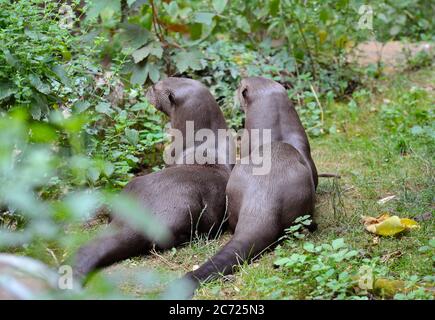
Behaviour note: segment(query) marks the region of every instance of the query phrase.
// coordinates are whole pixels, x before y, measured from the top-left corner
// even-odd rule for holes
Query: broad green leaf
[[[145,46],[133,52],[132,55],[133,58],[135,63],[137,63],[141,61],[146,58],[149,54],[150,53],[150,49],[149,46]]]
[[[165,9],[167,12],[173,19],[177,17],[179,13],[179,9],[178,5],[176,1],[172,1],[168,4],[163,4],[165,5]]]
[[[49,94],[51,91],[49,85],[43,83],[39,77],[33,74],[29,75],[29,80],[33,87],[40,92],[44,94]]]
[[[121,26],[122,30],[120,34],[120,38],[124,47],[130,50],[135,50],[139,48],[145,44],[150,38],[150,32],[146,29],[140,26],[135,24],[123,23]],[[131,53],[131,51],[128,52]]]
[[[130,82],[133,84],[137,84],[142,85],[146,80],[148,76],[148,68],[146,64],[135,64],[133,67],[132,76],[131,74]]]
[[[137,144],[139,140],[139,133],[136,129],[132,129],[126,128],[125,131],[125,135],[128,141],[133,145],[137,145]]]
[[[31,113],[33,118],[39,120],[40,120],[42,115],[44,115],[48,114],[49,110],[47,103],[47,99],[45,95],[34,92],[33,98],[32,100]]]
[[[104,12],[106,12],[106,13],[110,11],[114,13],[115,12],[120,12],[121,10],[121,0],[92,0],[92,1],[87,11],[87,14],[86,19],[93,19],[97,17]]]
[[[27,29],[26,28],[24,32],[30,39],[34,40],[47,41],[49,38],[45,35],[39,32],[34,31]]]
[[[115,169],[113,164],[109,162],[104,162],[104,164],[102,170],[104,174],[106,177],[110,177],[113,173]]]
[[[135,163],[139,162],[139,159],[136,157],[130,154],[128,154],[127,156],[126,154],[126,159],[130,160]]]
[[[357,256],[359,252],[355,250],[352,250],[350,251],[345,254],[345,258],[348,259],[352,257]]]
[[[95,108],[96,111],[100,113],[107,114],[105,115],[111,116],[111,115],[113,111],[111,108],[110,104],[106,102],[100,102]]]
[[[140,103],[137,103],[130,108],[131,111],[135,111],[146,110],[148,106],[148,104],[143,102],[138,102]]]
[[[155,64],[148,64],[148,73],[149,77],[153,83],[155,83],[159,81],[160,77],[160,72],[158,68]]]
[[[224,11],[227,4],[228,0],[213,0],[212,3],[213,7],[216,11],[219,15],[220,14]]]
[[[208,25],[212,25],[212,21],[215,15],[213,13],[207,12],[197,12],[194,17],[194,21],[200,23]]]
[[[70,79],[68,78],[67,73],[63,65],[55,65],[52,70],[57,75],[59,79],[64,85],[69,86],[71,85]]]
[[[75,112],[80,113],[88,109],[90,106],[91,105],[90,102],[86,101],[76,101],[78,102],[74,103],[74,107],[73,108]]]
[[[18,60],[11,54],[9,50],[5,49],[3,49],[4,57],[7,63],[11,66],[16,66],[18,62]]]
[[[199,70],[203,69],[203,67],[201,63],[201,59],[203,58],[203,54],[199,51],[197,50],[193,50],[195,51],[182,51],[176,54],[174,58],[174,60],[179,71],[182,73],[189,69],[195,70]]]
[[[331,244],[333,249],[336,250],[341,248],[346,247],[345,243],[343,238],[339,238],[334,240],[333,240]]]
[[[103,23],[103,25],[107,23],[109,23],[113,22],[112,19],[115,15],[116,11],[112,8],[110,7],[106,7],[108,8],[104,8],[100,13],[100,16]]]
[[[278,266],[281,266],[286,264],[290,262],[290,259],[286,257],[282,258],[281,258],[275,261],[274,264]]]
[[[0,82],[0,100],[7,98],[14,94],[16,91],[17,90],[13,84],[8,82]]]
[[[244,16],[237,16],[236,19],[236,24],[237,28],[238,28],[245,32],[245,33],[249,33],[251,30],[251,28],[247,20]]]
[[[160,59],[162,58],[163,50],[159,42],[153,42],[135,51],[132,55],[135,63],[137,63],[141,61],[147,57],[148,55],[152,55]]]
[[[306,243],[305,242],[303,246],[304,250],[305,250],[309,252],[315,252],[315,247],[313,243],[307,242]]]
[[[87,169],[87,176],[89,180],[93,183],[97,182],[100,176],[100,171],[99,169],[94,167],[91,167]]]

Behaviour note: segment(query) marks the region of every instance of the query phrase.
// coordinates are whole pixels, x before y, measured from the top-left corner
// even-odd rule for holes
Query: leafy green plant
[[[113,208],[114,214],[119,213],[124,220],[156,239],[162,239],[167,235],[166,231],[145,208],[128,197],[110,192],[107,188],[94,189],[86,188],[86,180],[91,179],[95,168],[103,165],[100,160],[87,157],[82,150],[71,147],[83,138],[82,131],[82,122],[77,120],[80,116],[65,118],[57,111],[49,113],[49,118],[57,117],[56,128],[53,123],[42,126],[40,122],[29,119],[28,110],[22,107],[12,109],[7,113],[0,116],[0,138],[2,142],[0,149],[0,248],[2,252],[21,253],[38,258],[54,268],[69,264],[70,259],[77,247],[86,238],[79,228],[80,224],[93,215],[97,208],[103,205]],[[82,299],[87,298],[127,298],[119,289],[119,283],[130,281],[148,286],[151,292],[145,293],[141,297],[181,297],[184,293],[183,285],[170,285],[166,291],[161,288],[161,276],[148,272],[137,272],[127,277],[119,273],[113,280],[99,275],[90,287],[83,290],[75,286],[74,291],[55,290],[48,298]],[[70,152],[56,147],[56,133],[64,133],[70,143]],[[2,275],[2,287],[10,285],[8,277]],[[19,217],[19,223],[12,224],[7,221]]]
[[[94,92],[90,89],[94,80],[93,76],[99,69],[98,65],[91,62],[89,58],[95,53],[95,48],[82,43],[79,38],[60,26],[58,7],[55,2],[38,0],[13,2],[2,0],[0,6],[0,108],[7,108],[15,104],[27,106],[31,111],[32,117],[39,120],[47,117],[49,110],[55,109],[68,112],[75,102],[85,99],[93,98]]]
[[[377,268],[376,259],[372,260],[363,257],[361,253],[347,245],[342,237],[331,242],[317,245],[308,241],[303,240],[307,237],[300,231],[312,222],[307,215],[298,218],[290,228],[286,230],[285,243],[275,248],[276,259],[274,264],[282,270],[282,276],[276,276],[272,279],[262,279],[263,290],[269,293],[271,297],[278,297],[312,299],[358,299],[363,298],[367,291],[358,287],[362,265],[371,271]]]
[[[101,204],[113,205],[117,198],[111,192],[122,187],[135,175],[160,169],[162,148],[165,142],[164,125],[167,119],[147,103],[144,94],[147,86],[167,76],[186,76],[198,79],[209,87],[223,109],[230,128],[241,128],[244,116],[234,100],[234,93],[242,77],[263,76],[276,80],[286,87],[310,136],[334,133],[334,146],[344,139],[340,132],[353,139],[354,149],[336,149],[357,152],[367,150],[364,160],[372,166],[379,165],[370,155],[382,144],[383,162],[409,155],[421,152],[430,176],[430,155],[433,150],[434,126],[430,88],[417,86],[407,90],[398,90],[397,95],[370,111],[378,136],[365,137],[366,132],[353,132],[349,122],[367,121],[361,115],[373,91],[364,88],[367,79],[382,79],[382,64],[361,69],[348,62],[345,54],[359,43],[375,35],[378,40],[402,39],[432,41],[433,37],[433,3],[426,1],[380,1],[371,3],[374,13],[374,31],[357,29],[361,0],[295,1],[282,0],[226,1],[106,0],[67,1],[75,16],[68,28],[64,28],[65,3],[42,0],[18,1],[0,0],[0,190],[0,245],[3,250],[34,256],[53,266],[63,263],[83,239],[82,221]],[[263,277],[259,289],[273,298],[369,298],[373,295],[360,288],[358,278],[361,265],[366,265],[377,276],[398,276],[388,274],[377,258],[356,250],[341,239],[320,243],[307,237],[303,230],[310,220],[303,216],[288,231],[286,240],[275,251],[280,272],[273,277]],[[97,276],[90,291],[77,297],[118,297],[117,287],[125,280],[112,284]],[[429,178],[423,181],[424,192],[414,192],[421,209],[397,200],[397,211],[425,211],[430,209],[431,196]],[[396,294],[395,298],[428,298],[429,294],[417,286],[421,282],[434,282],[420,276],[409,280],[409,290]],[[414,57],[408,57],[408,71],[433,65],[433,54],[423,52]],[[148,220],[131,212],[126,204],[128,218],[147,229]],[[129,280],[148,286],[155,278],[137,276]],[[429,243],[420,253],[428,259],[433,259]],[[371,181],[356,168],[355,180]],[[403,198],[412,201],[403,179]],[[158,297],[157,289],[151,289],[142,296]],[[343,103],[335,105],[334,99],[343,99]]]
[[[380,40],[385,41],[391,39],[396,39],[406,37],[410,39],[433,41],[433,31],[434,23],[433,18],[435,11],[435,4],[429,1],[419,0],[415,1],[407,0],[398,0],[396,1],[381,1],[373,3],[373,11],[377,14],[377,19],[374,19],[374,27]]]
[[[166,140],[166,136],[164,131],[162,114],[144,100],[137,100],[137,102],[131,105],[126,105],[123,109],[119,109],[115,111],[113,116],[108,119],[107,115],[100,115],[102,119],[91,124],[87,130],[91,134],[94,153],[98,155],[105,155],[105,160],[109,161],[113,166],[114,173],[109,183],[116,187],[124,186],[131,178],[135,174],[146,172],[150,168],[158,168],[163,162],[162,158],[163,144]],[[110,126],[106,127],[100,123],[110,121]],[[97,174],[94,181],[98,180]]]
[[[278,258],[275,263],[282,271],[282,276],[277,276],[275,281],[269,281],[265,279],[266,283],[271,282],[269,286],[265,286],[265,290],[272,296],[277,296],[290,298],[317,299],[356,299],[365,298],[367,292],[358,287],[359,276],[360,268],[365,265],[372,270],[376,265],[374,260],[363,258],[358,251],[354,250],[347,245],[341,237],[329,243],[318,245],[308,242],[301,244],[291,243],[287,242],[284,247],[280,245],[275,251]],[[288,255],[289,246],[293,253]]]
[[[298,217],[293,226],[286,230],[286,234],[283,238],[284,242],[275,249],[275,259],[274,264],[279,270],[274,276],[259,279],[259,290],[273,299],[369,299],[376,295],[380,298],[391,297],[395,299],[432,299],[433,296],[429,289],[433,280],[432,276],[421,277],[411,276],[404,281],[396,280],[390,280],[388,269],[382,263],[380,257],[372,256],[361,250],[356,250],[347,244],[343,238],[337,238],[328,243],[319,243],[311,242],[303,231],[311,222],[308,216]],[[433,240],[418,250],[425,253],[429,256],[433,255]]]
[[[435,54],[434,50],[422,50],[417,53],[418,54],[413,55],[409,52],[405,52],[407,61],[405,69],[408,70],[417,70],[421,68],[428,67],[434,64],[435,60]]]
[[[434,116],[430,100],[425,90],[414,86],[409,92],[403,93],[398,97],[396,104],[392,104],[387,101],[381,108],[380,117],[384,125],[388,130],[390,134],[393,134],[397,142],[397,147],[401,153],[408,153],[408,142],[416,136],[430,143],[434,137],[434,132],[433,122]]]

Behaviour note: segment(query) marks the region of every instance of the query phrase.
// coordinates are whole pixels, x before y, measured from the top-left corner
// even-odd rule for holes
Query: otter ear
[[[245,85],[240,88],[238,92],[239,92],[239,101],[243,111],[246,107],[247,106],[248,92],[248,87]]]
[[[168,96],[169,102],[170,100],[171,105],[175,106],[175,97],[173,93],[171,92],[169,92]]]
[[[243,91],[241,92],[244,99],[247,99],[247,93],[248,89],[249,88],[245,87],[241,90]]]

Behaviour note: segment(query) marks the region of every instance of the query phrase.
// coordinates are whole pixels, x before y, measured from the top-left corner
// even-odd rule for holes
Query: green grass
[[[433,249],[422,253],[419,248],[426,246],[433,237],[434,182],[433,159],[434,146],[433,133],[413,135],[410,130],[416,125],[430,131],[433,121],[435,70],[431,68],[412,73],[394,75],[389,79],[378,80],[373,86],[373,91],[354,95],[355,103],[335,102],[325,108],[326,127],[336,125],[336,132],[311,139],[313,154],[319,172],[336,172],[342,176],[339,180],[321,178],[317,193],[317,201],[315,218],[320,228],[303,240],[317,245],[329,243],[335,239],[342,238],[352,248],[358,251],[358,259],[349,261],[348,269],[354,269],[366,259],[376,262],[374,272],[385,278],[407,281],[414,275],[418,281],[433,274]],[[220,279],[204,285],[198,290],[195,299],[251,299],[310,298],[312,290],[320,285],[313,280],[301,285],[291,285],[300,277],[289,269],[273,267],[278,257],[288,257],[295,253],[303,254],[302,241],[293,240],[285,243],[276,250],[265,254],[253,263],[240,266],[234,276],[224,280]],[[164,275],[167,282],[203,263],[211,256],[231,237],[225,233],[220,239],[212,241],[199,240],[187,246],[169,251],[127,260],[106,269],[104,274],[120,271],[152,269]],[[365,231],[360,219],[362,215],[377,216],[385,211],[402,217],[417,218],[426,214],[426,219],[420,222],[420,228],[394,237],[383,237],[376,241],[374,236]],[[124,284],[122,290],[139,298],[146,290],[132,284]],[[395,199],[382,205],[376,201],[390,195],[396,195]],[[368,298],[381,298],[386,296],[367,294]],[[346,270],[347,265],[337,267]]]
[[[373,93],[361,95],[355,98],[357,108],[344,102],[333,103],[325,109],[326,125],[335,125],[338,130],[334,133],[311,139],[314,160],[320,172],[338,172],[342,178],[338,180],[322,178],[319,183],[315,218],[320,228],[304,240],[318,245],[328,243],[337,238],[344,238],[345,242],[369,259],[385,258],[376,265],[386,278],[407,281],[413,274],[420,278],[433,275],[433,257],[426,252],[420,252],[419,248],[426,245],[433,237],[434,223],[432,218],[434,189],[433,154],[434,150],[433,137],[412,135],[408,131],[415,125],[430,125],[433,120],[428,112],[433,108],[435,97],[434,90],[431,84],[435,83],[435,73],[432,68],[413,73],[395,75],[391,80],[378,80]],[[310,283],[304,288],[294,288],[290,285],[279,291],[273,289],[277,284],[274,279],[279,278],[282,282],[295,280],[291,271],[273,267],[278,255],[276,251],[265,254],[253,263],[240,266],[234,277],[205,284],[197,292],[196,299],[239,299],[304,298],[310,295]],[[127,260],[107,269],[105,274],[118,270],[149,268],[167,275],[168,281],[202,263],[213,254],[231,237],[228,233],[214,241],[200,240],[188,246],[144,257]],[[376,242],[373,235],[366,232],[360,220],[362,215],[376,216],[385,211],[403,217],[415,218],[429,212],[427,220],[420,222],[420,228],[395,237],[383,237]],[[384,104],[401,113],[397,116],[398,126],[391,126],[389,118],[385,119]],[[288,256],[301,250],[293,245],[284,244],[280,247],[279,256]],[[142,291],[134,286],[126,286],[122,289],[140,298]],[[390,195],[396,195],[395,199],[381,205],[376,201]],[[388,259],[390,253],[397,255]],[[397,129],[401,124],[405,124],[403,128]]]

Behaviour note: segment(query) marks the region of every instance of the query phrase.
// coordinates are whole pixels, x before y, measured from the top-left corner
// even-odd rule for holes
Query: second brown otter
[[[190,165],[184,164],[174,164],[169,166],[161,171],[137,177],[127,184],[122,192],[136,199],[144,210],[148,210],[155,216],[157,223],[169,229],[169,238],[163,242],[158,242],[144,234],[128,221],[115,216],[111,224],[110,232],[106,232],[79,249],[74,262],[74,272],[76,277],[83,278],[90,272],[121,260],[146,253],[154,247],[158,249],[167,249],[187,242],[192,239],[192,233],[205,234],[211,236],[216,234],[222,225],[226,208],[225,188],[231,171],[231,164],[214,164],[210,163],[202,164],[194,163]],[[170,117],[172,128],[179,130],[186,145],[186,125],[190,120],[195,124],[195,133],[202,129],[210,130],[217,136],[218,129],[227,129],[224,117],[215,100],[207,88],[199,82],[191,79],[179,78],[168,78],[157,83],[148,92],[148,98],[155,107]],[[213,151],[217,158],[228,158],[227,149]],[[187,149],[184,145],[182,152],[184,154]]]
[[[250,152],[259,147],[261,153],[270,147],[271,157],[270,173],[263,175],[253,175],[254,164],[237,164],[232,171],[226,190],[229,204],[229,228],[234,234],[231,239],[215,256],[211,258],[197,270],[188,273],[184,278],[192,281],[197,285],[201,282],[234,272],[233,267],[255,257],[277,242],[284,233],[285,229],[291,226],[296,218],[305,215],[312,215],[314,211],[315,195],[318,179],[316,167],[311,157],[309,141],[295,109],[288,97],[285,89],[277,82],[260,77],[244,78],[238,90],[238,96],[246,115],[245,127],[248,131],[270,129],[272,140],[270,146],[250,144]],[[315,229],[314,223],[311,230]]]

